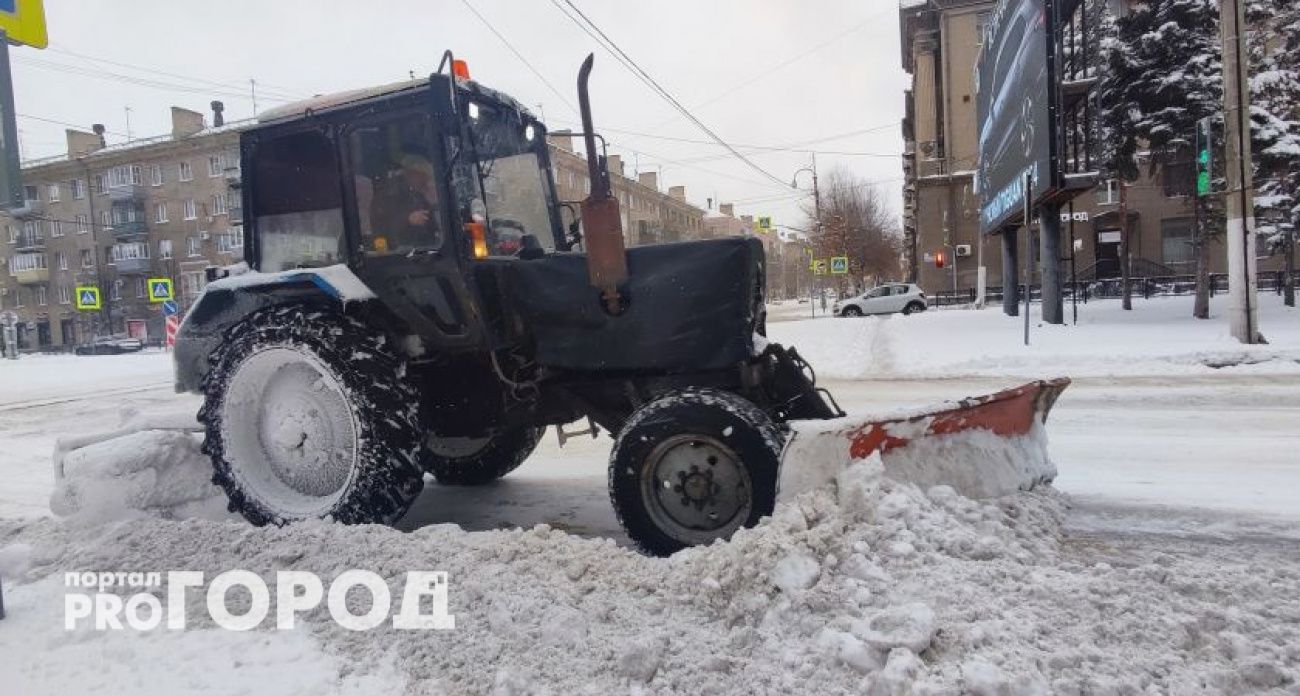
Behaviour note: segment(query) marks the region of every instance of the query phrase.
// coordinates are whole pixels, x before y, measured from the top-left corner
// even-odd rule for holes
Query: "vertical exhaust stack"
[[[595,55],[590,53],[580,68],[578,80],[578,95],[591,184],[589,196],[580,204],[584,233],[584,240],[590,283],[601,291],[601,298],[607,312],[612,315],[620,315],[626,304],[618,288],[628,277],[625,246],[622,233],[619,205],[611,190],[609,175],[604,158],[597,153],[588,92],[588,82]]]

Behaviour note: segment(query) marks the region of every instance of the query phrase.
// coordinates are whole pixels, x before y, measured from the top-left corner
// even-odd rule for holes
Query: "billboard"
[[[981,233],[997,232],[1022,211],[1026,196],[1034,203],[1055,185],[1052,107],[1055,100],[1055,82],[1052,76],[1052,0],[1001,0],[985,25],[985,32],[975,77],[977,93],[978,153],[977,185],[979,190]],[[1026,173],[1032,178],[1029,190],[1025,186]]]

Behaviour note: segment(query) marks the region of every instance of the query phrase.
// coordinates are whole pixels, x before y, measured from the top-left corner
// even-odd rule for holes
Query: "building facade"
[[[981,262],[990,286],[1001,286],[1001,240],[995,236],[981,237],[979,230],[979,197],[974,188],[978,140],[974,72],[981,47],[983,26],[996,4],[995,0],[923,0],[899,8],[903,67],[910,77],[902,126],[903,138],[905,262],[910,275],[927,293],[973,290]],[[1125,187],[1133,276],[1193,274],[1196,262],[1191,244],[1195,218],[1194,169],[1190,151],[1184,159],[1154,165],[1147,159],[1139,162],[1140,178]],[[1120,184],[1112,179],[1074,200],[1073,224],[1062,224],[1063,278],[1070,279],[1069,257],[1073,248],[1075,273],[1082,281],[1120,276]],[[1226,271],[1225,247],[1220,240],[1211,240],[1209,254],[1212,273]],[[1278,271],[1285,260],[1279,255],[1269,256],[1261,244],[1260,273]],[[1111,11],[1124,11],[1124,2],[1113,2]],[[934,261],[941,252],[945,262],[941,269]],[[1022,258],[1026,239],[1021,235]]]
[[[620,156],[611,154],[607,160],[613,192],[619,201],[625,243],[630,246],[699,239],[704,237],[704,210],[687,202],[685,186],[672,186],[662,193],[657,172],[639,172],[635,178],[627,177],[625,165]],[[557,131],[548,135],[553,175],[560,201],[576,202],[586,198],[590,190],[590,180],[587,160],[575,153],[572,135],[566,131]]]
[[[0,275],[0,311],[17,314],[20,350],[60,349],[109,334],[126,334],[154,341],[164,336],[160,304],[149,301],[146,284],[149,278],[169,278],[182,312],[204,287],[204,270],[211,265],[227,265],[242,259],[242,216],[237,187],[239,181],[238,124],[220,125],[221,105],[214,102],[214,127],[209,127],[203,114],[173,106],[171,134],[106,147],[101,126],[90,132],[67,130],[68,154],[24,163],[25,209],[0,217],[5,232]],[[77,310],[74,289],[86,286],[99,287],[102,309],[95,311]]]

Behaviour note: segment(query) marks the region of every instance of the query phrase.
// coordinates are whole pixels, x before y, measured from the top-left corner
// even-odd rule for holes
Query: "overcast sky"
[[[684,184],[692,203],[737,201],[738,213],[771,214],[779,224],[802,225],[802,215],[787,183],[796,170],[812,163],[808,152],[754,151],[751,160],[787,185],[781,186],[710,143],[708,138],[626,70],[548,0],[313,0],[45,0],[51,47],[43,52],[22,46],[11,50],[24,158],[64,152],[64,126],[34,117],[89,127],[94,121],[106,124],[110,142],[126,140],[128,106],[132,137],[168,133],[171,104],[206,112],[211,99],[223,100],[228,121],[253,116],[249,79],[256,79],[259,110],[311,95],[390,82],[432,72],[446,47],[468,61],[473,78],[542,110],[551,130],[577,125],[575,86],[577,68],[588,52],[597,53],[591,96],[596,124],[633,169],[660,171],[661,187]],[[751,146],[788,146],[818,149],[817,166],[823,174],[840,165],[880,185],[894,211],[900,210],[902,97],[906,82],[899,63],[897,0],[571,0],[625,52],[717,134],[748,154]],[[468,8],[472,4],[561,95],[549,88]],[[802,174],[799,186],[810,187],[810,176]]]

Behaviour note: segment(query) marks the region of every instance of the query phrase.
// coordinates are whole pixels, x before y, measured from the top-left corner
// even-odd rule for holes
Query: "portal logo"
[[[247,631],[263,625],[270,615],[272,589],[258,574],[244,570],[228,570],[217,575],[205,586],[205,573],[194,571],[167,571],[165,587],[161,572],[89,572],[65,573],[65,630],[89,627],[98,630],[154,630],[164,626],[169,630],[184,630],[187,625],[186,600],[194,592],[204,592],[207,613],[215,624],[228,630]],[[448,573],[441,571],[412,571],[405,574],[400,609],[395,613],[389,584],[373,571],[353,569],[337,574],[327,589],[318,575],[304,571],[280,571],[275,574],[275,628],[283,631],[295,628],[297,614],[315,609],[324,599],[331,619],[344,628],[356,631],[372,630],[390,621],[393,628],[401,630],[454,630],[456,618],[448,613]],[[369,609],[359,615],[349,610],[347,597],[354,588],[370,597]],[[249,599],[239,603],[243,613],[232,613],[229,602],[231,593],[238,591]],[[141,590],[132,594],[109,591],[115,588],[133,588]]]

